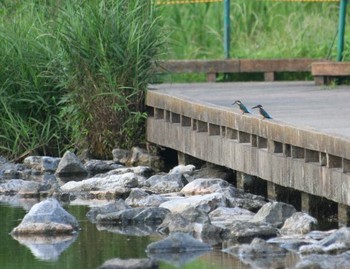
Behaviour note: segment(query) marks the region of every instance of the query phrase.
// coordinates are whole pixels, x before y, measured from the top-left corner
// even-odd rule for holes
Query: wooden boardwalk
[[[281,188],[287,188],[298,192],[302,209],[306,211],[310,208],[314,197],[321,197],[337,203],[339,219],[347,225],[350,219],[350,105],[350,87],[346,86],[333,87],[315,86],[314,82],[253,82],[251,83],[181,84],[171,84],[153,85],[147,94],[147,103],[150,113],[147,124],[147,137],[150,142],[176,150],[181,155],[187,155],[235,170],[237,175],[237,185],[244,186],[239,180],[246,178],[242,175],[252,176],[267,182],[268,198],[278,198]],[[262,120],[258,113],[242,115],[238,108],[230,106],[237,98],[250,107],[260,103],[273,116],[273,120]]]

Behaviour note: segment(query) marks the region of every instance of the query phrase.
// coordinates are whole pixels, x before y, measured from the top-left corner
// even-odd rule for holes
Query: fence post
[[[338,36],[338,44],[337,61],[342,61],[343,59],[344,41],[345,23],[346,12],[347,0],[340,0],[339,17]]]
[[[225,57],[226,59],[230,58],[230,0],[224,0],[224,51]]]

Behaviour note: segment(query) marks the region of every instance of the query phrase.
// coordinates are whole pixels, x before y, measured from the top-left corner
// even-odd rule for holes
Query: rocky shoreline
[[[104,264],[100,268],[119,268],[115,264],[135,264],[142,267],[124,267],[128,268],[157,268],[156,262],[165,253],[203,251],[210,251],[211,247],[229,241],[231,246],[223,250],[255,268],[277,268],[290,251],[301,258],[294,268],[347,268],[347,260],[350,256],[350,228],[343,228],[325,232],[317,231],[319,221],[305,213],[296,211],[292,205],[274,201],[269,202],[263,197],[243,192],[235,187],[226,180],[230,176],[223,171],[213,168],[178,165],[168,172],[155,172],[152,166],[158,167],[159,157],[152,155],[141,149],[135,148],[131,151],[115,149],[113,153],[114,159],[105,161],[78,157],[73,153],[67,151],[62,158],[43,156],[29,156],[20,164],[8,163],[5,158],[0,157],[0,202],[11,203],[12,198],[35,198],[43,201],[30,208],[19,227],[14,227],[13,236],[25,240],[32,236],[48,236],[75,235],[80,231],[75,217],[67,214],[57,201],[68,203],[89,205],[91,209],[86,216],[88,220],[96,225],[98,229],[139,236],[161,234],[165,239],[148,246],[146,251],[150,259],[141,259],[136,261],[115,259]]]

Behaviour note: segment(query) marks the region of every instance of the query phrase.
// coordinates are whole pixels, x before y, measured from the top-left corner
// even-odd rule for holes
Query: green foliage
[[[157,58],[162,41],[159,21],[151,1],[145,0],[119,0],[85,1],[73,0],[61,1],[1,1],[0,26],[0,122],[0,153],[12,157],[18,156],[25,152],[58,155],[67,147],[87,145],[96,157],[106,157],[114,146],[126,147],[143,142],[145,130],[144,100],[146,88],[153,74],[152,61]]]
[[[331,51],[331,58],[335,59],[336,48],[330,49],[336,35],[338,20],[338,3],[328,3],[282,2],[247,0],[233,0],[231,4],[231,57],[236,58],[300,58],[304,57],[315,58],[327,58]],[[218,59],[223,58],[223,3],[209,3],[205,4],[170,5],[164,6],[163,11],[166,26],[171,29],[170,42],[167,58],[178,59]],[[350,30],[348,27],[346,35],[350,34]],[[349,15],[347,21],[348,25],[350,21]]]
[[[145,119],[144,108],[144,101],[146,88],[152,76],[152,62],[158,55],[161,43],[159,24],[151,1],[141,0],[121,0],[117,1],[87,1],[78,5],[74,1],[69,3],[62,14],[62,26],[59,32],[59,37],[62,45],[65,74],[61,83],[68,90],[62,104],[66,107],[62,112],[73,131],[74,140],[87,142],[93,154],[103,158],[114,146],[129,147],[136,143],[142,142],[145,131],[144,126]]]

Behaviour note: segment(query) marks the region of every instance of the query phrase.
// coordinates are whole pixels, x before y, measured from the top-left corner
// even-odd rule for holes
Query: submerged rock
[[[117,225],[140,224],[144,223],[151,224],[158,224],[162,223],[165,217],[170,211],[164,208],[153,207],[149,208],[138,208],[126,209],[121,211],[105,214],[99,214],[96,219],[99,224],[113,224]]]
[[[93,207],[87,212],[86,216],[92,223],[96,223],[97,219],[97,217],[100,213],[102,215],[106,214],[120,211],[128,209],[131,209],[131,207],[125,203],[125,201],[121,199],[120,199],[116,201],[108,204],[106,205]]]
[[[192,251],[211,250],[211,246],[193,238],[193,237],[185,233],[177,233],[179,232],[170,234],[167,238],[162,240],[152,243],[147,246],[147,253],[176,253]]]
[[[105,262],[104,263],[103,265],[98,268],[100,269],[159,269],[158,265],[154,260],[150,259],[124,259],[114,258],[116,259],[111,259]]]
[[[13,229],[11,233],[16,235],[20,234],[21,235],[48,235],[65,234],[69,234],[79,229],[79,225],[75,217],[71,215],[66,211],[62,207],[58,202],[58,201],[52,198],[49,198],[33,206],[29,212],[25,215],[20,225]]]

